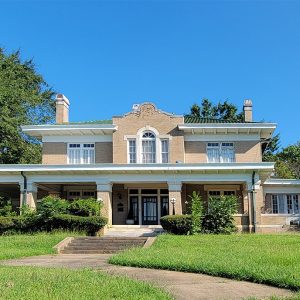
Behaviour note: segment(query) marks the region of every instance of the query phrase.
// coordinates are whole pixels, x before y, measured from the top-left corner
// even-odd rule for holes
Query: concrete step
[[[110,254],[117,253],[121,251],[123,250],[105,250],[100,249],[94,250],[70,250],[66,249],[61,251],[62,254]]]

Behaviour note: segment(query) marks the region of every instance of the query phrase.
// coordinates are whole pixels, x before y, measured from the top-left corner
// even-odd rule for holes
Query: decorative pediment
[[[124,117],[127,116],[145,117],[150,117],[156,114],[162,114],[168,116],[174,116],[173,114],[165,112],[161,110],[157,109],[156,105],[153,103],[149,102],[145,102],[141,104],[134,104],[132,108],[132,111],[124,115]]]

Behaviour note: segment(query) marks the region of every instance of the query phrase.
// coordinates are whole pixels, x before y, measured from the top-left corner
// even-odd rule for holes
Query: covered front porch
[[[193,191],[199,192],[205,204],[209,196],[236,195],[239,203],[239,211],[235,218],[237,224],[241,230],[251,230],[252,226],[260,224],[261,210],[264,204],[261,182],[274,166],[267,163],[253,164],[231,163],[229,164],[183,164],[165,165],[161,164],[155,165],[74,165],[52,166],[38,165],[14,166],[14,169],[8,167],[4,174],[3,166],[0,170],[0,184],[3,190],[7,184],[15,186],[15,194],[19,188],[20,199],[19,206],[26,204],[34,209],[45,195],[54,195],[71,200],[77,198],[86,198],[93,197],[103,202],[103,215],[107,217],[110,225],[159,225],[161,217],[168,214],[183,214],[190,213],[191,203],[190,197]]]

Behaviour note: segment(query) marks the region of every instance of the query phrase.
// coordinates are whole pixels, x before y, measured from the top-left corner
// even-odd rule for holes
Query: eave
[[[272,123],[201,123],[197,124],[191,123],[186,123],[184,124],[178,125],[178,129],[186,133],[193,134],[226,134],[224,135],[231,134],[259,134],[262,139],[269,139],[272,135],[278,124]]]
[[[44,136],[53,136],[74,135],[112,135],[114,131],[118,129],[116,125],[110,124],[92,124],[70,125],[60,125],[56,124],[54,125],[31,125],[21,126],[22,131],[30,136],[40,139]]]

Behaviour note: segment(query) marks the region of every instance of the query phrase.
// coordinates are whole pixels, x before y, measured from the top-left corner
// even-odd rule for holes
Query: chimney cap
[[[55,100],[58,101],[62,101],[66,103],[68,105],[70,105],[70,103],[67,97],[63,94],[58,94],[57,93],[56,98]]]
[[[244,107],[252,107],[253,106],[252,101],[251,99],[247,99],[245,100],[244,101]]]

